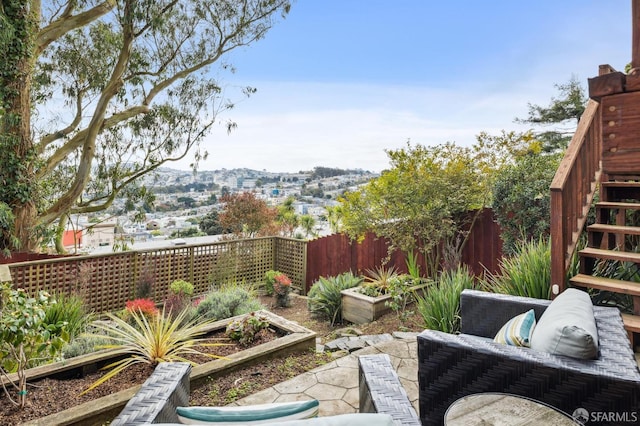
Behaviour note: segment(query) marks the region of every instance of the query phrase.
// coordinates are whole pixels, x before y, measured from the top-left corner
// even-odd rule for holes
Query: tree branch
[[[112,10],[116,5],[116,0],[105,0],[104,2],[96,6],[91,9],[76,15],[72,15],[69,6],[60,17],[45,27],[41,29],[36,39],[35,57],[39,56],[44,50],[48,46],[53,42],[70,31],[84,26],[102,16]]]

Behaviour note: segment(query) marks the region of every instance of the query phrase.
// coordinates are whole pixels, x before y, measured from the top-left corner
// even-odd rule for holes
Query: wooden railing
[[[588,104],[562,161],[555,175],[551,185],[551,274],[552,290],[555,296],[564,290],[567,272],[581,232],[586,221],[588,212],[601,174],[601,155],[602,139],[599,102],[591,99]]]

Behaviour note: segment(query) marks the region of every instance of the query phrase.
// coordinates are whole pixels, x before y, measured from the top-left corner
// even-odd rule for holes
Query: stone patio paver
[[[353,413],[359,410],[358,356],[368,354],[385,353],[389,354],[392,363],[398,374],[411,402],[417,410],[418,398],[417,369],[417,346],[415,333],[394,334],[393,340],[388,340],[386,336],[373,345],[365,347],[294,378],[259,392],[236,401],[233,405],[247,405],[264,403],[294,401],[314,398],[320,401],[319,416]],[[366,336],[370,341],[372,336]]]

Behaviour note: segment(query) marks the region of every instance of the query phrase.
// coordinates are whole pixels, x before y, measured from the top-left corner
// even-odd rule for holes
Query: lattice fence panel
[[[97,313],[122,309],[127,301],[137,297],[148,296],[160,304],[167,298],[170,282],[179,279],[184,279],[194,284],[195,294],[205,293],[213,283],[244,282],[251,284],[262,284],[267,271],[274,268],[288,274],[296,288],[303,287],[305,270],[305,241],[274,238],[226,241],[205,245],[182,246],[156,250],[135,251],[89,256],[78,256],[9,264],[14,287],[23,288],[32,295],[41,290],[65,292],[78,291],[86,298],[88,306]]]
[[[63,258],[44,261],[26,262],[11,264],[10,268],[14,286],[22,288],[33,295],[42,289],[54,294],[76,292],[84,298],[89,309],[99,312],[122,309],[126,301],[130,299],[132,293],[134,252],[109,255]]]
[[[275,256],[274,269],[284,273],[292,280],[292,286],[302,294],[306,293],[305,283],[306,279],[306,241],[290,239],[277,238],[275,244]]]
[[[82,267],[83,278],[87,283],[87,287],[83,291],[85,299],[94,311],[100,312],[120,310],[124,308],[127,301],[135,297],[136,284],[135,267],[135,253],[125,252],[106,256],[94,257],[86,260]]]

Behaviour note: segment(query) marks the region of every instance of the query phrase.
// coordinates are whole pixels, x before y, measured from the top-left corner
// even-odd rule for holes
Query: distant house
[[[84,232],[84,237],[83,246],[88,247],[113,246],[115,240],[116,224],[112,223],[102,223],[94,225]]]
[[[81,247],[82,243],[83,231],[81,230],[65,230],[63,234],[62,241],[63,246],[66,248]]]

